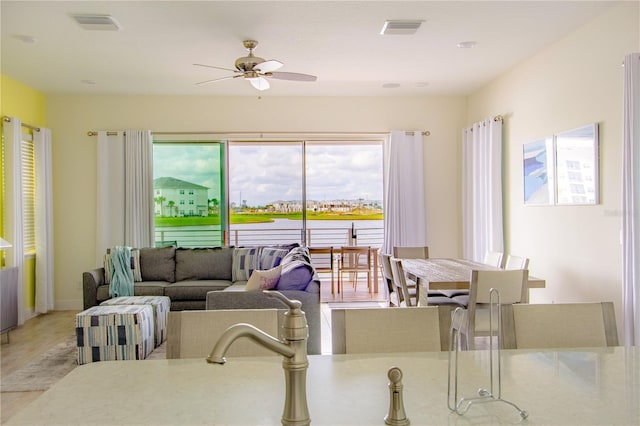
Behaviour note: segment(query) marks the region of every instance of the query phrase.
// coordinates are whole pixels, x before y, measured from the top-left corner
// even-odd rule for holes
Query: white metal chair
[[[513,329],[515,337],[514,348],[518,349],[595,347],[618,346],[618,337],[613,302],[608,302],[595,303],[551,304],[521,304],[512,306]]]
[[[519,269],[528,269],[529,259],[525,257],[516,256],[508,254],[504,265],[504,269],[508,270]]]
[[[437,307],[416,307],[409,309],[370,308],[360,309],[331,309],[332,337],[332,354],[371,353],[411,352],[440,351],[441,347],[439,313]]]
[[[493,252],[487,251],[485,254],[483,262],[485,264],[497,267],[498,268],[502,268],[503,257],[503,253],[499,252]]]
[[[467,338],[463,340],[463,348],[473,350],[475,346],[475,336],[487,336],[492,332],[490,325],[489,305],[491,301],[490,290],[496,289],[499,295],[500,305],[506,305],[525,302],[527,298],[528,287],[527,283],[528,275],[528,270],[501,270],[497,271],[481,270],[472,270],[470,284],[470,291],[468,296],[457,296],[452,299],[462,302],[459,298],[468,298],[467,308],[464,312],[462,329],[458,330],[461,335]],[[498,321],[497,316],[490,319],[496,332]]]

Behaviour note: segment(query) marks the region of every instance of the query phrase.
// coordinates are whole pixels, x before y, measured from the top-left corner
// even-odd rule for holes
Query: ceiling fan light
[[[254,88],[261,91],[266,90],[270,88],[270,84],[269,83],[266,79],[262,77],[257,77],[259,78],[248,78],[248,79]]]

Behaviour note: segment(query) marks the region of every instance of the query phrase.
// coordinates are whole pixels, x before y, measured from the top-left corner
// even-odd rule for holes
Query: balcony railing
[[[273,228],[253,229],[249,228],[231,229],[228,239],[227,244],[234,246],[275,245],[296,243],[309,246],[332,246],[336,247],[354,245],[375,247],[379,248],[383,245],[384,232],[382,227],[376,228],[358,228],[354,230],[342,228],[307,228],[306,232],[302,229],[281,229]],[[175,227],[155,231],[156,246],[175,245],[181,247],[205,247],[220,246],[223,240],[222,231],[214,229],[183,229]]]

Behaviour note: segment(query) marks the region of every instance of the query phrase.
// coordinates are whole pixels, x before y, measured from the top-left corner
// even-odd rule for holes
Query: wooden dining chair
[[[516,256],[508,254],[504,265],[504,269],[510,270],[517,269],[528,269],[529,259],[525,257]]]
[[[503,258],[503,253],[499,252],[495,252],[487,251],[485,254],[484,258],[483,263],[489,265],[499,268],[502,268]]]
[[[399,306],[411,307],[418,305],[418,287],[416,286],[409,287],[407,284],[406,276],[400,259],[390,258],[394,288],[398,295],[399,301]]]
[[[308,247],[309,251],[311,262],[317,272],[322,273],[329,273],[331,278],[331,294],[334,294],[334,251],[333,247]]]
[[[447,297],[435,292],[427,292],[426,297],[420,295],[422,291],[419,286],[407,286],[406,274],[402,265],[402,260],[400,259],[391,258],[392,272],[395,286],[399,295],[402,294],[403,299],[400,306],[409,307],[414,307],[419,305],[424,306],[425,301],[427,306],[453,305],[460,306],[459,302],[452,298]]]
[[[462,337],[462,348],[471,350],[475,349],[475,336],[488,336],[493,332],[497,332],[498,320],[497,315],[490,319],[491,288],[498,291],[500,305],[506,305],[526,302],[528,290],[527,280],[528,276],[528,270],[471,270],[470,291],[468,296],[457,296],[452,298],[462,304],[467,297],[467,308],[463,313],[462,326],[458,331]],[[493,324],[493,331],[489,326]]]
[[[437,307],[416,307],[409,309],[370,308],[358,309],[331,309],[332,337],[332,354],[338,354],[412,352],[441,351],[441,346],[439,313]]]
[[[354,289],[357,290],[358,278],[359,274],[363,273],[366,274],[368,291],[372,292],[371,278],[372,270],[372,264],[371,247],[367,246],[360,247],[356,246],[344,246],[340,248],[338,263],[338,294],[343,290],[343,277],[344,273],[348,273],[353,274],[353,281]]]
[[[403,259],[429,259],[429,250],[428,246],[394,246],[393,251],[393,257]]]
[[[389,296],[389,304],[392,306],[399,307],[402,300],[402,298],[396,288],[393,279],[392,269],[391,262],[391,255],[383,253],[379,253],[379,262],[382,268],[382,275],[387,285],[388,292]]]
[[[506,345],[506,348],[521,349],[566,348],[618,346],[618,337],[613,302],[599,302],[597,303],[546,304],[519,304],[510,306],[511,316],[503,310],[503,320],[504,328],[508,330],[512,327],[514,339],[512,343]]]

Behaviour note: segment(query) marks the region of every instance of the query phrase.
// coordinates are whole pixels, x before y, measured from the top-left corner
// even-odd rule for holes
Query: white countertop
[[[216,424],[235,425],[280,424],[284,400],[284,376],[279,357],[230,358],[225,365],[206,364],[205,359],[101,362],[80,366],[10,420],[11,425],[61,424],[68,425],[112,424],[185,425]],[[403,370],[405,412],[413,425],[436,424],[492,424],[519,423],[519,413],[507,404],[497,403],[475,405],[462,417],[447,409],[447,379],[448,353],[403,353],[402,354],[310,356],[307,378],[307,394],[312,425],[367,425],[382,424],[389,405],[387,369],[395,365]],[[511,350],[503,352],[502,397],[515,403],[529,412],[529,418],[523,423],[534,425],[640,424],[640,348],[612,348],[539,352]],[[479,387],[489,387],[487,350],[460,353],[460,396],[473,397]]]

